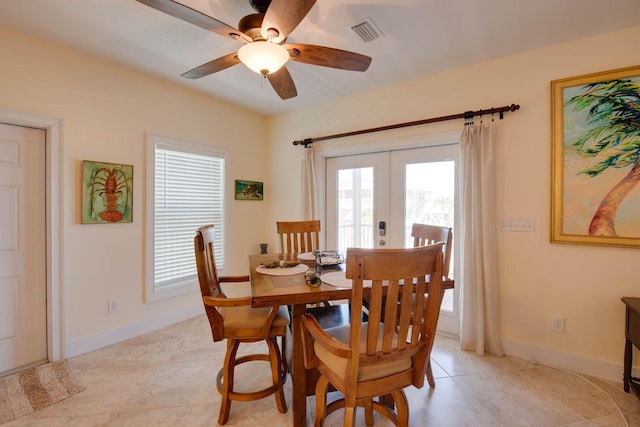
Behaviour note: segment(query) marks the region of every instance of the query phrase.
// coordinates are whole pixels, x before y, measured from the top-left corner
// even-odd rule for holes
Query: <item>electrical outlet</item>
[[[120,305],[119,300],[115,299],[111,299],[109,300],[108,301],[108,313],[114,313],[119,312],[120,308]]]
[[[552,331],[562,333],[566,332],[565,331],[565,318],[563,317],[554,316],[553,318],[552,316]]]

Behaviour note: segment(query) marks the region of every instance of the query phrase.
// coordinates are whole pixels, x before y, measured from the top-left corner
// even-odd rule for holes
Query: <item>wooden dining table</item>
[[[261,273],[255,270],[266,260],[298,261],[307,265],[310,269],[315,269],[315,261],[298,259],[297,254],[267,254],[249,256],[250,266],[251,288],[251,306],[258,307],[281,306],[285,305],[292,306],[292,356],[291,365],[293,426],[300,427],[307,425],[307,418],[306,397],[314,394],[314,388],[318,375],[317,371],[305,369],[304,362],[302,337],[300,333],[301,323],[301,318],[306,312],[307,304],[314,304],[326,301],[346,300],[350,299],[352,290],[350,286],[340,287],[322,282],[316,287],[309,286],[306,281],[304,272],[288,275],[269,275]],[[443,289],[453,289],[454,281],[448,278],[443,278]],[[321,280],[323,273],[336,271],[335,268],[319,270],[318,274]],[[336,269],[340,272],[340,266]]]

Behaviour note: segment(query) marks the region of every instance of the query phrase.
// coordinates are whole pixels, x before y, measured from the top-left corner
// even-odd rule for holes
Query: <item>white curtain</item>
[[[316,176],[313,146],[304,148],[304,158],[303,158],[301,175],[302,179],[302,193],[301,198],[302,204],[301,208],[302,220],[309,220],[318,219],[317,205]]]
[[[489,125],[466,123],[461,140],[462,202],[462,217],[460,235],[462,246],[461,294],[462,298],[460,343],[463,350],[474,350],[482,356],[485,352],[498,356],[504,355],[500,339],[499,310],[499,286],[496,236],[497,230],[495,199],[496,178],[495,173],[495,126],[493,122]]]

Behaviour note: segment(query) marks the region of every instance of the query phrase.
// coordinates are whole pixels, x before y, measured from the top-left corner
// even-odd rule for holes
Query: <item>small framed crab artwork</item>
[[[127,165],[83,160],[82,165],[82,224],[109,223],[131,223],[133,218],[133,165]]]

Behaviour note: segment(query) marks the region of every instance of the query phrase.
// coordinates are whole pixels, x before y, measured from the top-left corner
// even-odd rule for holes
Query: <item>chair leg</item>
[[[399,427],[404,426],[408,426],[409,414],[409,408],[407,399],[406,395],[402,389],[391,392],[396,404],[396,411],[398,419],[398,423],[397,424]]]
[[[285,375],[290,372],[289,371],[289,367],[287,361],[287,353],[286,336],[286,332],[281,338],[281,348],[282,346],[281,355],[282,365],[283,375]]]
[[[355,424],[356,412],[358,403],[362,404],[362,400],[356,400],[355,395],[355,390],[353,390],[352,393],[345,394],[344,399],[344,409],[345,413],[344,414],[343,427],[353,427]]]
[[[365,415],[365,422],[367,426],[372,426],[373,424],[373,408],[372,399],[364,399],[366,400],[362,401],[362,405],[364,409]]]
[[[326,397],[328,384],[328,380],[325,376],[320,376],[316,384],[315,396],[316,400],[316,409],[314,427],[322,427],[324,423],[325,418],[326,404]]]
[[[431,388],[434,388],[435,386],[435,381],[432,370],[431,365],[431,360],[429,360],[427,364],[426,372],[426,376],[428,383]]]
[[[346,406],[344,416],[343,427],[353,427],[355,424],[356,411],[356,407],[354,406]]]
[[[223,377],[221,404],[218,422],[220,424],[225,424],[228,420],[230,412],[231,402],[229,396],[233,389],[235,361],[236,355],[240,342],[234,339],[229,339],[227,342],[227,349],[224,362],[223,371]]]
[[[272,374],[272,382],[277,389],[275,393],[275,397],[278,409],[280,413],[287,413],[287,408],[283,390],[283,373],[282,369],[283,367],[282,360],[278,346],[276,337],[271,337],[266,340],[269,349],[270,359],[270,363]]]

